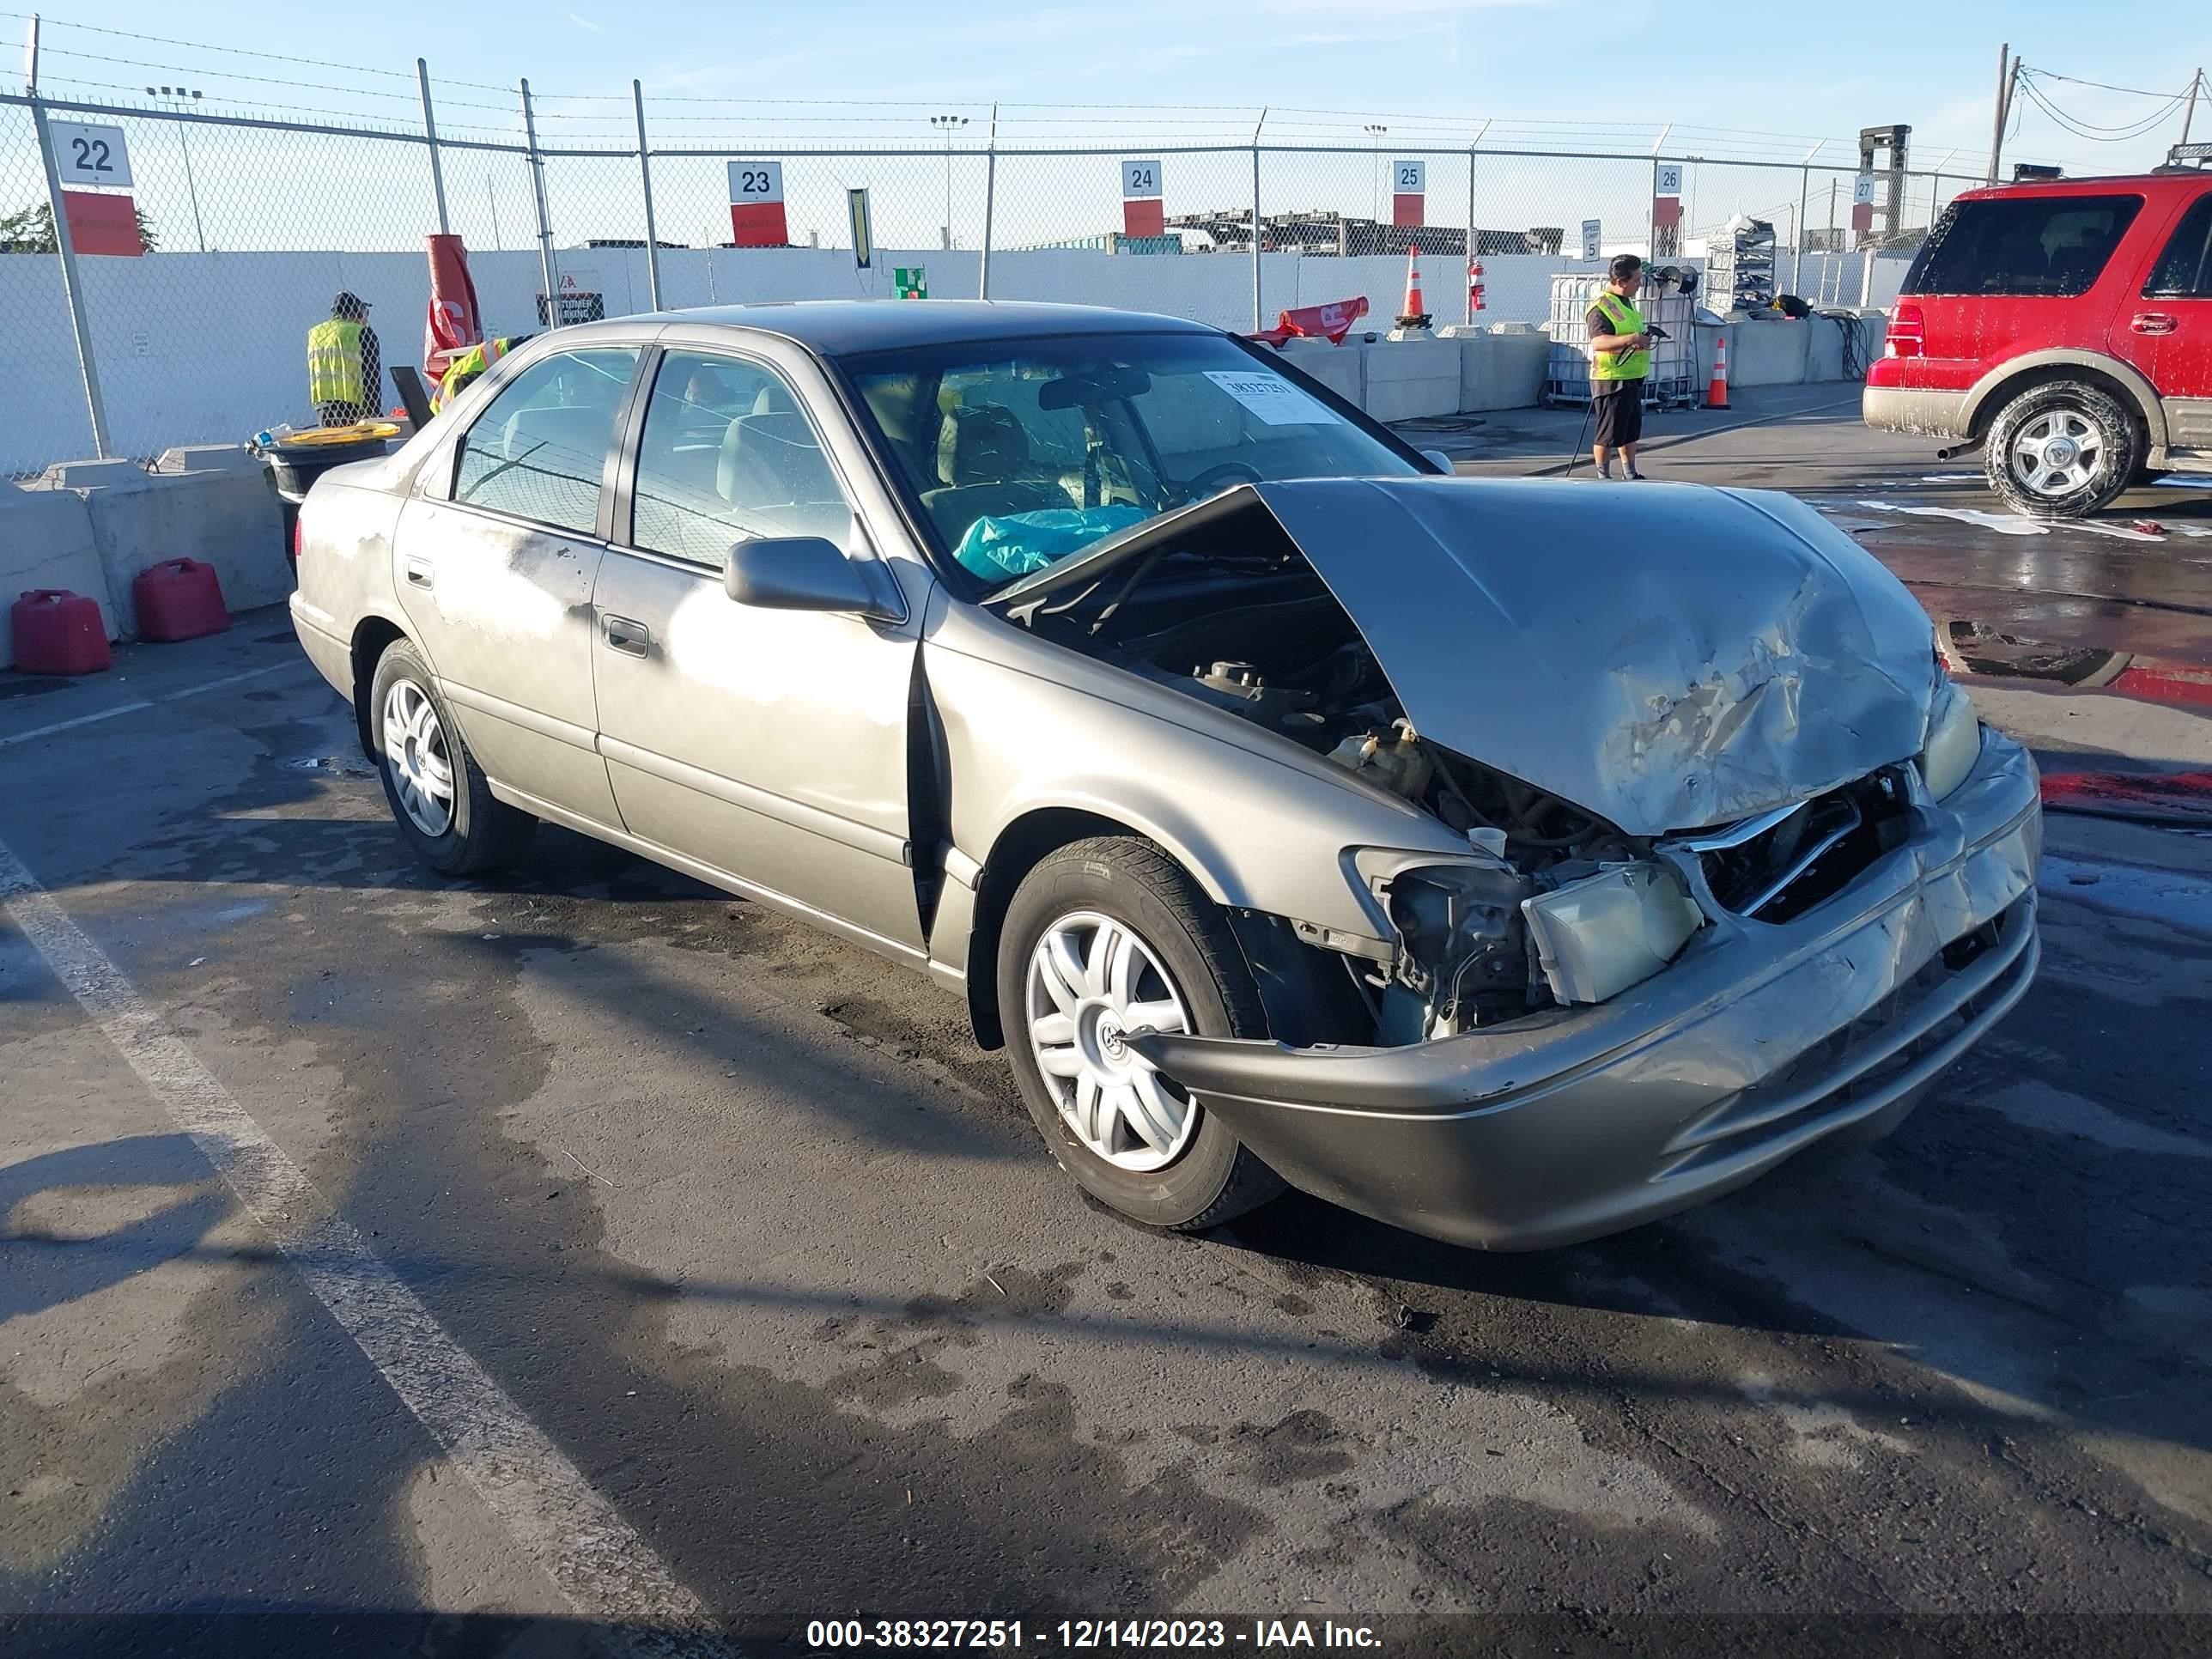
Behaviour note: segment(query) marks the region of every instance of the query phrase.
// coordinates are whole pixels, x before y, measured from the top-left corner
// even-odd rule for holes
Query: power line
[[[2142,121],[2126,129],[2097,127],[2077,120],[2056,106],[2029,78],[2023,76],[2021,89],[2057,125],[2075,136],[2091,142],[2111,143],[2131,142],[2143,137],[2168,118],[2182,103],[2186,94],[2173,96],[2167,103]]]

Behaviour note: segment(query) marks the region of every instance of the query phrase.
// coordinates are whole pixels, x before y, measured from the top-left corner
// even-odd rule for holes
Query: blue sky
[[[425,55],[437,76],[501,86],[526,73],[542,94],[624,94],[633,75],[659,98],[863,100],[839,108],[691,106],[694,124],[776,117],[888,141],[928,140],[925,112],[939,106],[984,118],[994,99],[1029,106],[1006,112],[1010,131],[1044,131],[1049,116],[1103,134],[1152,118],[1091,106],[1163,105],[1330,112],[1278,116],[1270,130],[1316,137],[1395,115],[1402,135],[1497,120],[1526,140],[1559,122],[1558,134],[1594,148],[1646,149],[1662,124],[1759,132],[1758,153],[1782,155],[1794,136],[1848,138],[1869,123],[1911,122],[1921,165],[1956,149],[1963,171],[1986,150],[1997,43],[2008,39],[2032,65],[2091,80],[2179,91],[2194,64],[2212,62],[2212,5],[2127,0],[2103,14],[2125,27],[2087,29],[2079,3],[1903,3],[1883,0],[1834,9],[1694,6],[1669,15],[1633,6],[1601,52],[1589,44],[1604,9],[1579,0],[1121,0],[1116,3],[815,0],[801,5],[617,5],[611,0],[486,0],[466,7],[398,0],[368,6],[266,9],[108,0],[100,7],[51,10],[46,75],[133,86],[150,59],[228,100],[410,117],[399,82],[97,36],[64,27],[71,22],[398,71]],[[2009,154],[2104,169],[2149,164],[2179,133],[2178,113],[2136,142],[2091,144],[2029,106]],[[2156,103],[2087,87],[2045,85],[2047,94],[2079,119],[2110,126],[2150,113]],[[622,105],[551,104],[578,137],[617,132]],[[360,88],[348,93],[222,77],[225,70]],[[504,111],[453,108],[448,120],[502,124]],[[64,50],[132,59],[130,64],[59,56]],[[502,104],[497,94],[453,91],[452,98]],[[2212,138],[2212,110],[2201,111],[2198,135]]]

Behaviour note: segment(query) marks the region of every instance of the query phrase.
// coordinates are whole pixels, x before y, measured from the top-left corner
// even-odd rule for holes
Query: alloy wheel
[[[2098,476],[2106,460],[2103,434],[2096,424],[2078,410],[2063,407],[2045,411],[2023,424],[2013,439],[2008,459],[2014,475],[2024,488],[2039,496],[2057,500],[2088,487]]]
[[[411,680],[396,680],[386,691],[383,711],[384,753],[402,809],[416,829],[433,839],[444,836],[453,825],[454,801],[453,764],[437,713],[427,693]]]
[[[1128,924],[1097,912],[1079,911],[1062,916],[1044,931],[1032,953],[1026,976],[1025,1019],[1033,1056],[1067,1128],[1095,1155],[1120,1168],[1139,1173],[1163,1169],[1182,1152],[1198,1126],[1200,1110],[1180,1087],[1164,1078],[1131,1048],[1127,1039],[1133,1031],[1182,1032],[1190,1030],[1187,1007],[1154,950]]]

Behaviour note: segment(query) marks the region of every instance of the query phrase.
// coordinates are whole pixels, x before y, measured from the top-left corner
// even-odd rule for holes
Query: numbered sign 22
[[[740,247],[782,246],[789,244],[781,166],[777,161],[732,161],[727,167],[733,244]]]
[[[48,124],[61,181],[69,185],[121,188],[132,186],[124,129],[118,125],[93,125],[52,121]]]
[[[1425,161],[1416,159],[1401,159],[1392,162],[1392,223],[1403,227],[1418,227],[1425,223]]]

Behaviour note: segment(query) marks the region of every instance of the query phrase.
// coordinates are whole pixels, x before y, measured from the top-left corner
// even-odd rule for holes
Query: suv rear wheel
[[[2134,482],[2142,459],[2142,433],[2132,414],[2112,395],[2088,382],[2065,380],[2036,385],[2012,398],[1996,415],[1985,442],[1985,470],[1992,490],[2017,514],[2039,519],[2073,519],[2088,515],[2106,506]]]

